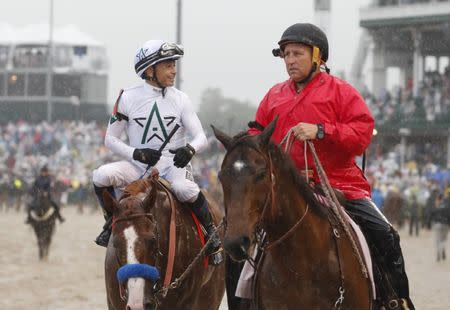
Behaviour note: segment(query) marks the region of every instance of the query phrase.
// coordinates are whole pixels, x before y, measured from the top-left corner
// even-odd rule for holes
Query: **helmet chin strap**
[[[150,81],[154,82],[156,83],[158,87],[160,87],[162,92],[162,96],[165,97],[166,91],[166,87],[162,86],[160,82],[158,80],[156,76],[156,68],[155,66],[151,66],[153,67],[154,76],[150,77],[145,74],[144,75],[144,79]]]
[[[295,84],[305,84],[310,81],[311,78],[314,73],[317,69],[317,63],[314,63],[309,73],[305,78]]]
[[[313,64],[311,69],[309,73],[305,78],[300,81],[296,83],[297,85],[301,84],[305,84],[310,81],[315,71],[319,68],[321,63],[320,54],[320,50],[318,47],[314,46],[313,45],[313,49],[312,62]],[[327,67],[325,63],[323,63],[325,67],[325,71],[329,74],[330,73],[330,69]]]

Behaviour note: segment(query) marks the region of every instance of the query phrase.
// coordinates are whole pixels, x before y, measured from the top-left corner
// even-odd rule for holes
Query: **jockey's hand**
[[[191,146],[188,143],[186,146],[178,148],[179,149],[173,150],[169,150],[170,153],[175,154],[174,159],[174,166],[180,168],[184,168],[189,162],[192,158],[195,153],[195,149]]]
[[[303,141],[308,140],[312,140],[316,139],[317,134],[318,130],[318,126],[316,124],[312,124],[300,122],[295,126],[294,126],[292,130],[294,135],[296,139]]]
[[[140,149],[136,148],[133,153],[133,159],[146,164],[153,166],[158,162],[161,156],[162,155],[160,151],[147,148]]]

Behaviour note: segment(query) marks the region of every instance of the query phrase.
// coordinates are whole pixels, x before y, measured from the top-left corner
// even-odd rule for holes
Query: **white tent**
[[[49,38],[49,25],[44,23],[29,25],[22,27],[14,27],[9,24],[4,23],[0,23],[0,44],[32,44],[43,45],[48,44]],[[74,25],[68,25],[60,27],[54,27],[53,40],[54,45],[65,45],[74,46],[79,45],[104,47],[103,43],[80,31],[78,27]]]

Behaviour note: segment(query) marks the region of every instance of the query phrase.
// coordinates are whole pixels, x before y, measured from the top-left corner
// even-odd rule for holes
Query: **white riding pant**
[[[129,184],[134,181],[139,179],[141,176],[146,177],[150,174],[152,169],[155,168],[159,171],[159,176],[171,183],[172,191],[180,202],[193,202],[197,197],[200,190],[197,184],[192,179],[191,172],[186,168],[178,168],[173,165],[173,157],[169,157],[161,156],[161,157],[157,164],[143,175],[146,169],[144,165],[135,164],[135,163],[127,161],[120,161],[106,164],[101,166],[93,171],[93,183],[99,187],[107,187],[112,186],[117,190],[122,191]]]

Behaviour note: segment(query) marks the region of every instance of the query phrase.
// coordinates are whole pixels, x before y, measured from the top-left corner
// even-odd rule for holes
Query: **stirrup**
[[[218,265],[224,261],[224,252],[222,247],[219,248],[219,249],[212,253],[208,255],[208,259],[209,265],[213,266],[217,266]]]
[[[403,310],[411,310],[411,309],[408,304],[408,302],[406,298],[401,298],[400,301],[402,309]]]
[[[397,309],[406,310],[410,310],[407,300],[404,298],[400,298],[402,299],[392,299],[388,301],[386,306],[381,306],[379,310],[393,310]]]

